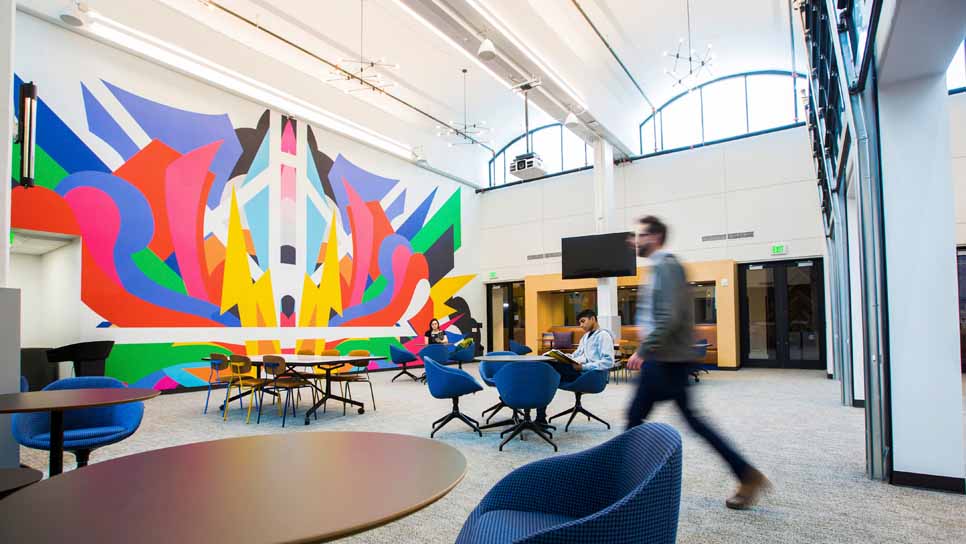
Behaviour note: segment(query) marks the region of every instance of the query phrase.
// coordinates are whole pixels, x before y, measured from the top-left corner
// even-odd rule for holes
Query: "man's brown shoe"
[[[741,510],[749,508],[756,503],[761,493],[773,487],[770,482],[762,473],[755,469],[749,468],[747,473],[740,483],[738,488],[734,496],[726,500],[726,506],[731,509]]]

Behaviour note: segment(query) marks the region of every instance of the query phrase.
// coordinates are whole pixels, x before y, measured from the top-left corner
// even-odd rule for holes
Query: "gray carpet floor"
[[[738,512],[725,509],[724,502],[736,485],[725,464],[690,430],[671,404],[660,404],[650,419],[669,423],[681,431],[684,441],[683,487],[678,542],[727,543],[799,543],[812,542],[859,543],[966,542],[966,496],[898,487],[867,479],[864,474],[864,411],[839,404],[838,384],[816,371],[747,369],[739,372],[714,372],[692,388],[698,410],[772,480],[775,487],[754,510]],[[428,436],[431,422],[449,411],[450,401],[432,399],[424,385],[402,380],[390,384],[391,373],[374,373],[377,411],[342,416],[341,406],[330,405],[330,410],[309,426],[298,424],[282,428],[274,411],[258,425],[248,424],[236,409],[225,424],[214,409],[202,416],[205,392],[166,395],[147,402],[143,423],[138,432],[126,441],[95,451],[91,463],[147,450],[194,442],[267,433],[321,432],[331,430],[378,431]],[[491,486],[512,469],[531,461],[555,455],[550,447],[532,435],[525,441],[515,441],[498,453],[499,435],[491,430],[481,438],[458,422],[451,422],[436,438],[457,447],[468,459],[468,475],[450,494],[424,509],[398,521],[344,540],[353,543],[452,543],[467,516]],[[577,452],[612,438],[624,427],[624,412],[633,392],[633,385],[611,383],[603,394],[585,397],[584,406],[612,424],[612,430],[578,417],[569,432],[554,433],[561,453]],[[462,401],[460,406],[474,417],[497,400],[495,390],[487,389]],[[22,461],[32,466],[46,469],[47,453],[22,448]],[[574,395],[560,391],[551,405],[550,414],[570,408]],[[359,387],[354,396],[368,402],[368,392]],[[66,454],[65,471],[74,467],[73,455]],[[475,375],[476,364],[465,367]]]

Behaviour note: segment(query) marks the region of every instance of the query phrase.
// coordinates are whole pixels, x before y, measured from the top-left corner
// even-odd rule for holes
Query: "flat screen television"
[[[628,245],[626,240],[630,233],[620,232],[614,233],[566,238],[561,239],[562,259],[562,278],[568,279],[632,276],[636,275],[636,250]]]

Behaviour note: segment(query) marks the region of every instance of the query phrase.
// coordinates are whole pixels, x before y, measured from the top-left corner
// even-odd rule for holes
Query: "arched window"
[[[593,165],[593,151],[584,141],[557,122],[530,130],[532,151],[539,154],[548,175],[585,168]],[[520,181],[509,172],[510,164],[515,157],[526,152],[526,134],[522,134],[512,140],[498,152],[489,162],[489,183],[490,187]]]
[[[642,155],[718,141],[760,131],[793,125],[801,121],[801,105],[795,91],[805,88],[807,81],[802,73],[798,75],[798,82],[789,71],[770,70],[744,73],[717,78],[674,97],[660,107],[640,125],[640,150]]]

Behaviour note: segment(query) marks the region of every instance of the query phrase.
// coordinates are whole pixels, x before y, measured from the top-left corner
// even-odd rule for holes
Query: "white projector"
[[[539,155],[534,152],[520,155],[514,158],[510,165],[510,174],[522,180],[529,180],[545,176],[547,171],[543,168],[543,162]]]

